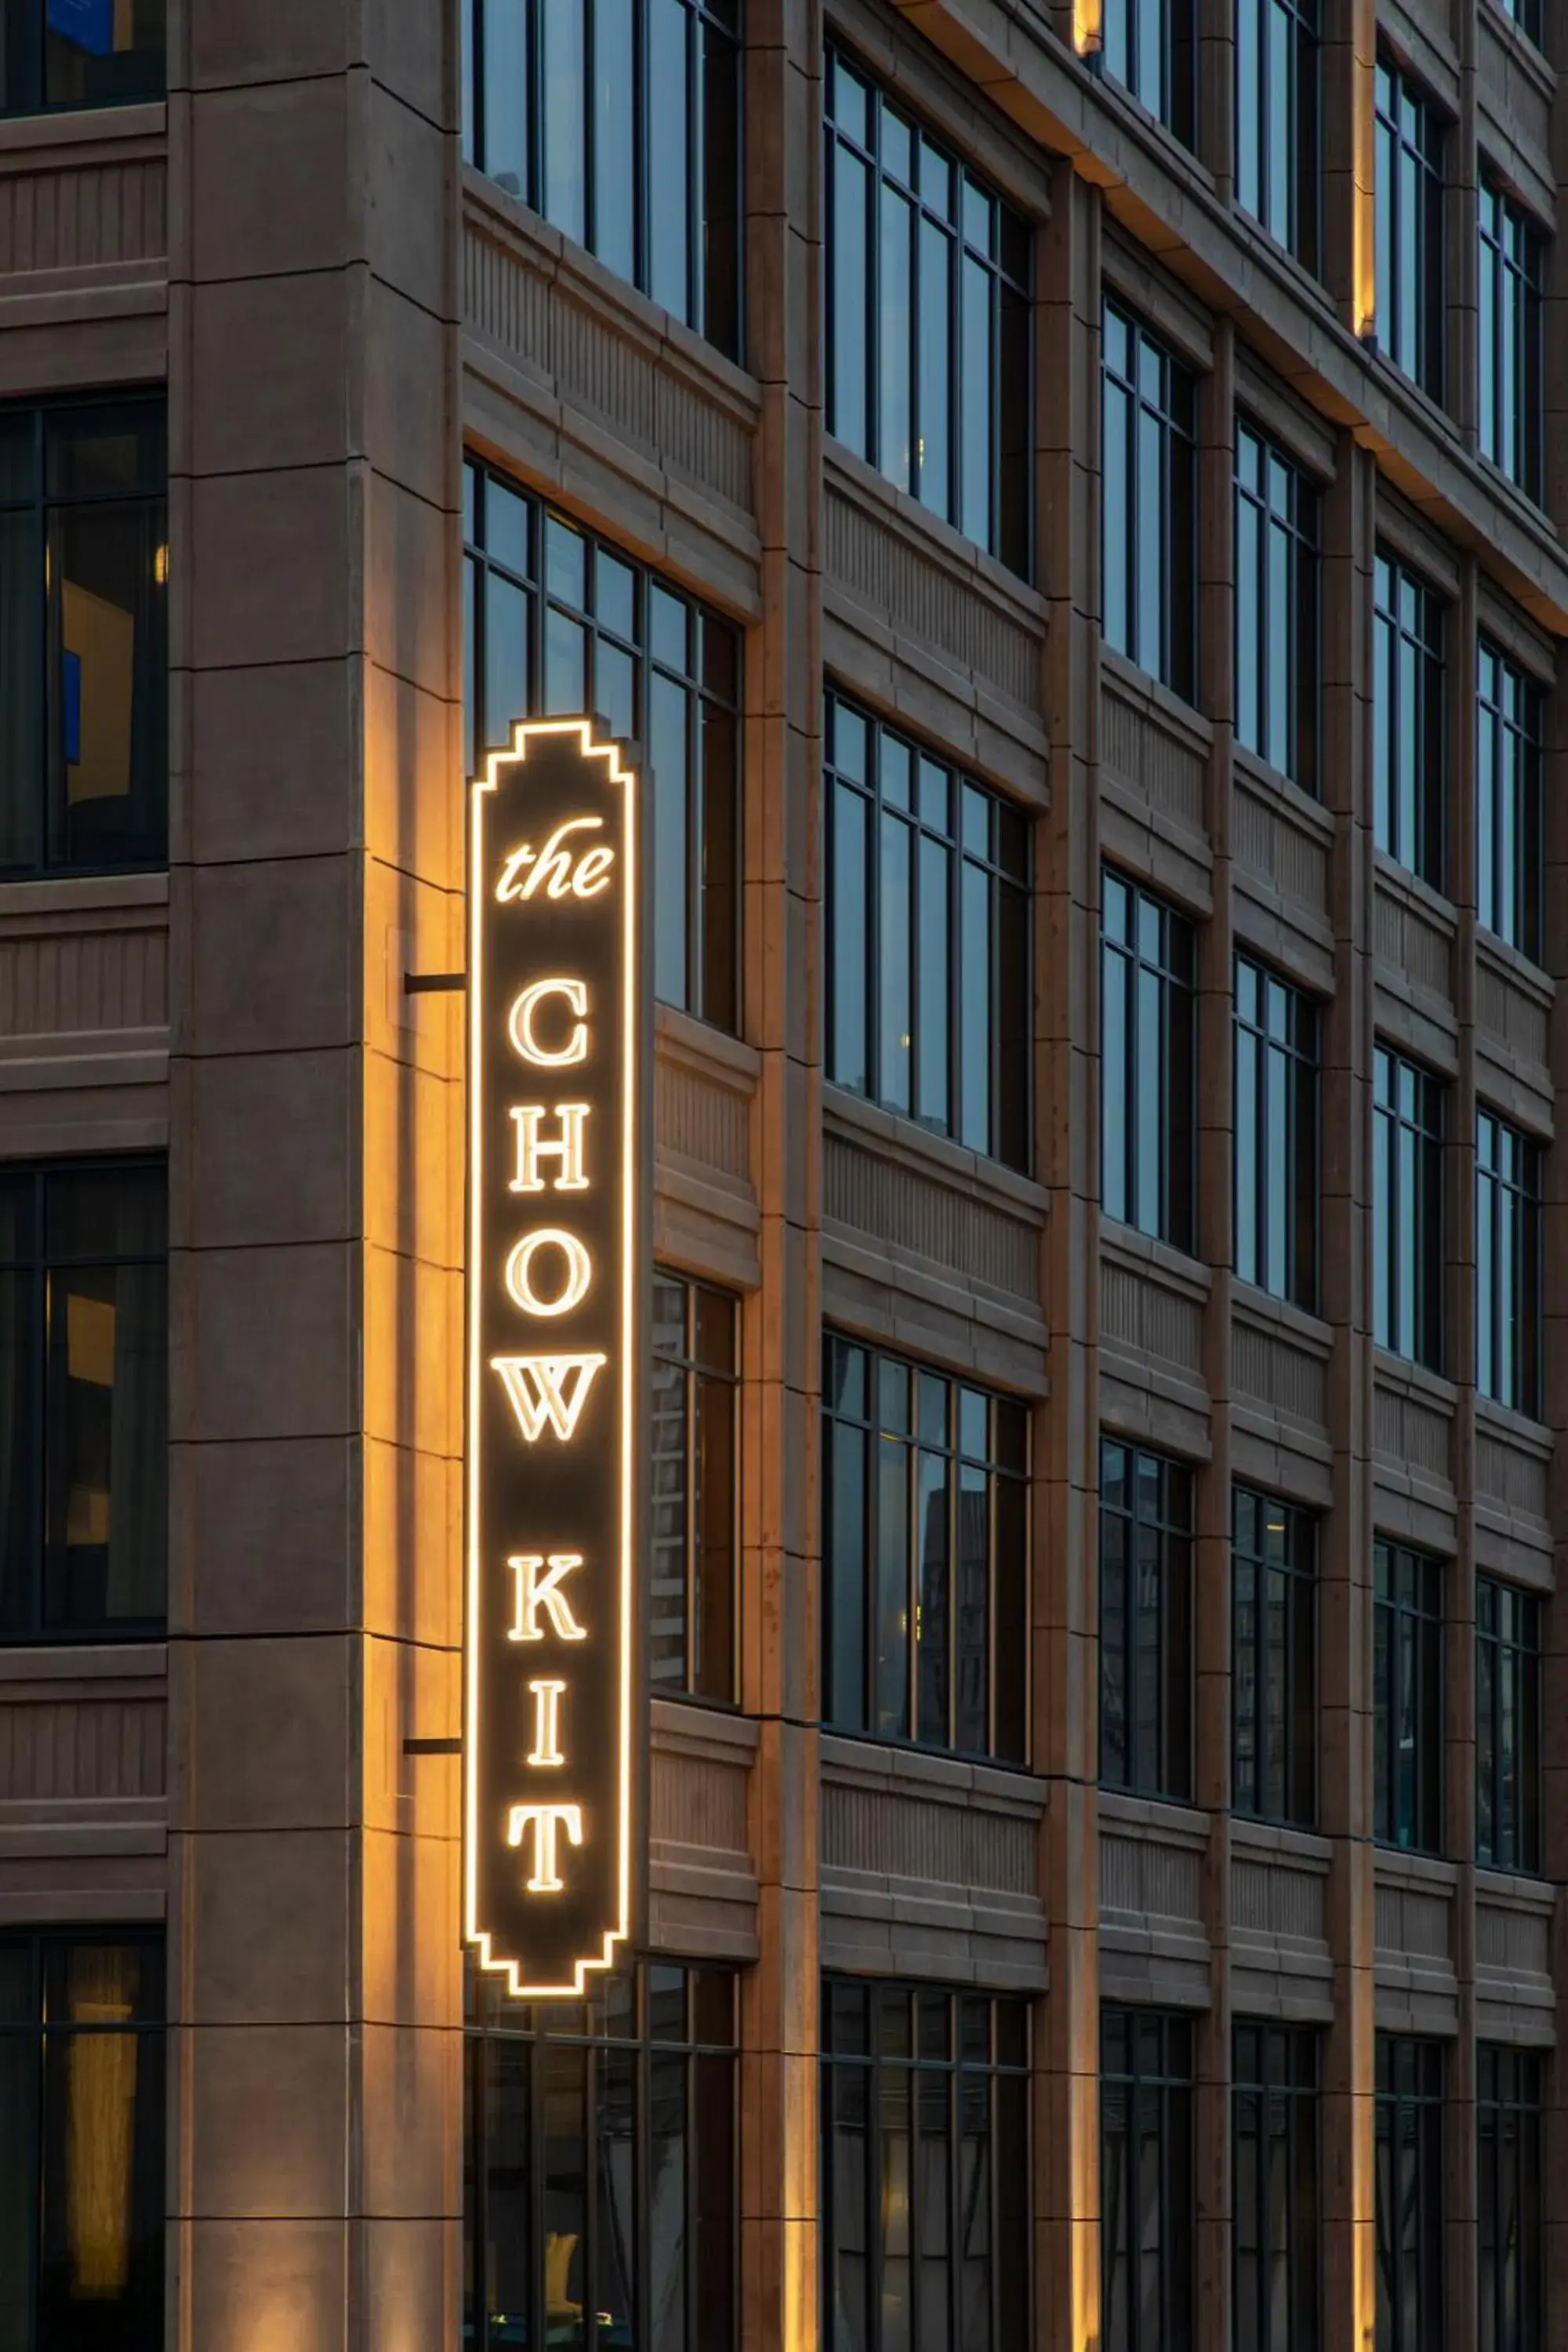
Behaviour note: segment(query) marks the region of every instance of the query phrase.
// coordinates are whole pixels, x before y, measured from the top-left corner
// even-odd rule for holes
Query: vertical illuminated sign
[[[637,1600],[642,1522],[646,1145],[643,1131],[646,1074],[642,808],[637,778],[584,719],[522,723],[469,790],[468,1396],[465,1662],[465,1929],[481,1964],[522,1999],[577,1995],[637,1930],[641,1692]]]

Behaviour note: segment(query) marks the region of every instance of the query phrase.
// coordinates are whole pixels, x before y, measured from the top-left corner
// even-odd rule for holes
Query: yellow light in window
[[[163,587],[168,583],[170,551],[168,542],[159,543],[155,551],[153,570],[155,583]]]

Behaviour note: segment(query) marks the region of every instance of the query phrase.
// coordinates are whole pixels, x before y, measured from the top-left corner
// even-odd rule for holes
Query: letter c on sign
[[[509,1031],[513,1046],[521,1058],[538,1066],[555,1067],[582,1064],[587,1057],[588,1036],[585,1017],[588,1008],[587,986],[581,979],[550,978],[532,982],[516,997],[509,1017]],[[541,1045],[534,1036],[535,1010],[543,1000],[552,996],[563,997],[572,1013],[577,1017],[563,1046],[554,1051]]]
[[[526,1312],[541,1318],[562,1316],[579,1304],[588,1290],[592,1276],[592,1263],[587,1250],[580,1239],[563,1230],[542,1228],[527,1234],[515,1244],[506,1262],[505,1283],[512,1300]],[[533,1286],[532,1260],[541,1247],[559,1250],[565,1261],[567,1272],[564,1286],[552,1298],[542,1298]]]

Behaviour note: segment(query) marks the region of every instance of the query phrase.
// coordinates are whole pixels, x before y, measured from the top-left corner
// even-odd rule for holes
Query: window
[[[1443,222],[1445,123],[1429,97],[1385,54],[1376,67],[1375,279],[1379,343],[1397,367],[1436,400],[1443,396],[1446,310]]]
[[[1181,2015],[1107,2006],[1101,2009],[1101,2220],[1103,2352],[1184,2352],[1191,2342],[1194,2237],[1192,2027]]]
[[[1102,1200],[1106,1214],[1186,1251],[1193,1247],[1195,1169],[1195,941],[1192,927],[1162,901],[1109,868],[1102,875],[1102,990],[1101,1020]]]
[[[53,110],[93,110],[163,98],[165,88],[165,0],[6,0],[0,7],[0,116],[30,114]]]
[[[1399,1546],[1379,1540],[1374,1546],[1374,1835],[1384,1844],[1436,1854],[1443,1852],[1444,1643],[1442,1562]]]
[[[1315,2352],[1319,2343],[1319,2274],[1318,2036],[1310,2029],[1238,2021],[1234,2032],[1233,2119],[1235,2312],[1234,2341],[1239,2352]]]
[[[824,2344],[838,2352],[897,2352],[914,2345],[982,2348],[1023,2345],[1030,2334],[1029,2014],[1022,2000],[830,1977],[823,1980],[822,2149]]]
[[[741,267],[741,33],[739,0],[463,0],[464,146],[468,161],[732,358],[740,358]]]
[[[1374,836],[1377,847],[1436,888],[1444,887],[1446,727],[1445,607],[1437,594],[1397,558],[1380,549],[1374,564],[1374,679],[1373,759]]]
[[[1540,961],[1542,865],[1542,697],[1540,688],[1483,637],[1478,647],[1478,910],[1479,920],[1499,938],[1533,961]]]
[[[163,2352],[165,2215],[164,1969],[162,1937],[131,1929],[0,1935],[0,2338],[8,2352]]]
[[[893,482],[1022,575],[1030,567],[1031,233],[1028,224],[958,158],[831,48],[826,58],[827,430]]]
[[[164,405],[161,397],[0,408],[0,876],[159,866],[166,862],[167,705],[166,586],[169,565]]]
[[[1238,955],[1236,964],[1235,1239],[1238,1278],[1310,1311],[1317,1304],[1318,1156],[1318,1016],[1310,1000],[1259,966]]]
[[[1540,1146],[1484,1109],[1477,1117],[1477,1384],[1481,1393],[1515,1411],[1538,1418],[1541,1411],[1542,1283]]]
[[[1317,270],[1320,226],[1320,71],[1318,0],[1236,0],[1236,187],[1237,203],[1310,271]]]
[[[1542,0],[1496,0],[1502,10],[1538,47],[1542,43]]]
[[[1373,1322],[1376,1345],[1436,1370],[1442,1369],[1443,1202],[1443,1089],[1436,1077],[1382,1046],[1374,1049],[1373,1222]]]
[[[650,1603],[647,1640],[650,1680],[655,1695],[686,1694],[727,1704],[736,1697],[736,1571],[738,1528],[736,1307],[727,1293],[658,1270],[653,1283]]]
[[[1318,491],[1300,469],[1255,429],[1238,419],[1237,429],[1236,527],[1236,667],[1238,740],[1307,792],[1316,790],[1319,681]]]
[[[1233,1496],[1233,1801],[1236,1811],[1278,1822],[1310,1827],[1316,1812],[1316,1528],[1310,1515],[1278,1499],[1238,1488]]]
[[[1102,34],[1102,54],[1105,69],[1184,143],[1192,146],[1195,130],[1195,47],[1192,0],[1106,0]]]
[[[1190,1471],[1161,1455],[1103,1438],[1100,1450],[1100,1778],[1104,1784],[1153,1796],[1184,1800],[1191,1791],[1191,1671],[1192,1490]]]
[[[1478,193],[1479,225],[1479,449],[1531,499],[1539,499],[1542,490],[1543,391],[1542,381],[1543,239],[1521,209],[1483,175]]]
[[[1195,387],[1192,375],[1134,319],[1109,301],[1103,310],[1103,566],[1106,635],[1109,644],[1191,703],[1196,692]]]
[[[1443,2336],[1443,2050],[1439,2042],[1381,2033],[1375,2036],[1375,2104],[1376,2352],[1395,2352],[1441,2343]]]
[[[166,1179],[162,1163],[89,1162],[0,1173],[0,1638],[58,1640],[154,1634],[163,1632],[166,1596],[168,1412]]]
[[[1029,951],[1029,825],[1023,813],[830,692],[826,705],[829,969],[828,1074],[833,1082],[1016,1168],[1026,1169],[1030,1157],[1033,984]]]
[[[1542,2061],[1532,2053],[1482,2043],[1478,2046],[1479,2352],[1544,2352],[1542,2114]]]
[[[1027,1412],[1024,1405],[830,1334],[825,1345],[825,1718],[837,1728],[1022,1763],[1027,1756]]]
[[[732,2352],[737,2340],[739,2231],[735,1983],[731,1971],[651,1962],[605,1980],[585,2002],[522,2007],[470,1982],[471,2012],[466,2043],[463,2344],[477,2352],[582,2340],[582,2314],[598,2314],[594,2343],[653,2344],[668,2352]]]
[[[468,761],[472,773],[480,751],[505,741],[517,717],[594,711],[611,734],[639,744],[653,784],[654,983],[658,997],[731,1030],[738,1014],[740,635],[731,625],[495,473],[470,462],[465,481]]]
[[[1540,1601],[1511,1587],[1479,1577],[1476,1586],[1477,1795],[1476,1800],[1476,1852],[1479,1864],[1501,1869],[1534,1873],[1541,1865]]]

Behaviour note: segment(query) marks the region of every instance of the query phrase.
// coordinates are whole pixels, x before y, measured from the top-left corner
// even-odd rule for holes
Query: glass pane
[[[56,854],[70,864],[104,866],[151,861],[163,855],[167,668],[164,631],[167,555],[163,510],[158,504],[92,504],[57,511],[50,530],[50,577],[58,583],[50,607],[51,761],[59,794]]]
[[[45,16],[44,58],[44,100],[49,108],[93,109],[160,97],[165,88],[165,41],[164,0],[49,0]]]
[[[691,149],[687,53],[688,13],[682,0],[648,0],[648,119],[653,133],[649,142],[649,290],[655,299],[685,320],[689,312],[690,228],[688,176]]]
[[[586,236],[584,159],[586,56],[583,0],[556,0],[543,12],[541,34],[544,161],[542,208],[548,218],[565,234],[582,244]]]
[[[586,2179],[586,2130],[584,2053],[579,2048],[547,2042],[541,2050],[543,2278],[547,2342],[577,2348],[583,2342],[582,2314],[589,2284],[585,2273]]]
[[[647,1638],[649,1675],[655,1685],[679,1689],[686,1685],[688,1627],[687,1570],[689,1533],[688,1375],[679,1363],[667,1360],[668,1353],[684,1354],[685,1287],[656,1281],[650,1423],[650,1551]],[[672,1329],[670,1309],[679,1317]]]
[[[486,2236],[484,2271],[491,2330],[504,2341],[507,2328],[528,2327],[533,2291],[530,2085],[532,2043],[497,2036],[478,2047],[476,2053],[489,2066],[485,2095]]]
[[[596,2235],[594,2298],[595,2345],[631,2340],[636,2308],[637,2248],[636,2223],[636,2074],[638,2060],[635,2046],[601,2048],[595,2054],[597,2123],[595,2158],[597,2176]],[[667,2098],[661,2102],[662,2070],[673,2063],[679,2081],[685,2061],[654,2056],[649,2063],[655,2100],[650,2112],[650,2172],[660,2153],[657,2134],[670,2120]],[[656,2216],[673,2242],[672,2258],[678,2274],[683,2251],[684,2203],[673,2210],[658,2202],[657,2175],[650,2179],[650,2218]],[[678,2352],[683,2339],[679,2333],[661,2336],[656,2332],[653,2342]],[[658,2231],[650,2241],[650,2254],[658,2262]],[[655,2268],[655,2290],[669,2284]],[[675,2109],[678,2134],[683,2122],[683,2108]]]
[[[0,865],[31,865],[39,855],[38,823],[43,779],[42,705],[44,611],[44,562],[41,529],[36,513],[0,513]],[[4,444],[0,441],[0,468],[4,464]]]
[[[636,156],[633,0],[596,0],[594,15],[595,56],[593,79],[595,93],[594,156],[595,191],[594,248],[608,268],[628,279],[635,275],[636,257],[633,175]]]
[[[654,788],[655,838],[654,865],[656,904],[654,950],[655,990],[658,997],[679,1006],[687,1003],[688,943],[689,918],[688,855],[689,840],[688,689],[656,671],[649,685],[649,762]]]

